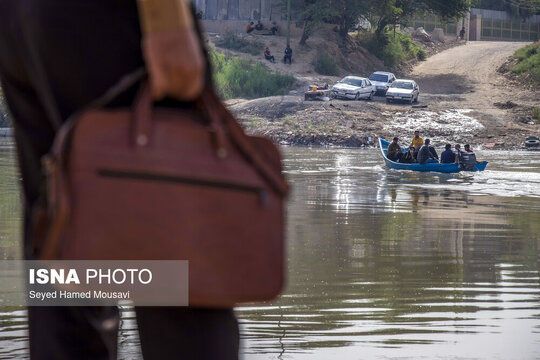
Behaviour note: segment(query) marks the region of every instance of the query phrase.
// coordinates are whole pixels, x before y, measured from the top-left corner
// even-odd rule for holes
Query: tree
[[[333,0],[332,3],[333,15],[332,13],[333,21],[338,27],[338,32],[342,40],[346,40],[351,29],[357,26],[360,18],[367,13],[371,2],[366,0]]]
[[[378,1],[373,1],[369,10],[371,14],[370,18],[376,19],[374,26],[376,35],[380,39],[384,37],[387,26],[399,24],[405,24],[406,20],[418,12],[427,12],[435,14],[444,19],[458,18],[465,15],[469,10],[474,0],[380,0]]]
[[[300,21],[303,26],[303,33],[300,41],[300,45],[305,45],[308,38],[312,35],[313,31],[317,25],[324,22],[328,17],[331,13],[331,9],[329,7],[329,1],[325,0],[303,0],[303,10],[300,14]]]

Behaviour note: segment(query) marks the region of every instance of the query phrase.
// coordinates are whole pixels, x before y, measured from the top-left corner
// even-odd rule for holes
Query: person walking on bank
[[[155,100],[191,101],[199,96],[205,83],[210,81],[208,62],[204,55],[200,30],[187,0],[139,0],[139,12],[135,0],[117,1],[80,1],[5,0],[0,2],[0,82],[12,116],[24,199],[24,254],[27,259],[33,259],[31,221],[33,210],[40,200],[43,174],[41,159],[51,148],[57,129],[68,117],[100,96],[121,78],[146,64],[149,75],[151,93]],[[144,359],[237,359],[239,342],[237,322],[232,309],[219,309],[160,307],[135,307],[142,351]],[[28,325],[31,359],[71,360],[76,359],[116,359],[119,318],[117,307],[59,307],[29,307],[28,312]],[[109,105],[113,107],[130,107],[137,89],[134,87]],[[144,32],[142,37],[139,22],[139,14]]]

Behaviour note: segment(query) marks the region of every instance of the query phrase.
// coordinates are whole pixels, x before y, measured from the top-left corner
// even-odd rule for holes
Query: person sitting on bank
[[[284,60],[283,60],[286,65],[287,61],[289,64],[292,64],[292,54],[293,52],[290,46],[288,44],[284,52]]]
[[[253,22],[249,22],[246,27],[246,33],[252,33],[255,29],[254,24]]]
[[[279,29],[276,22],[274,20],[272,23],[272,26],[270,30],[272,33],[272,35],[275,35],[279,30]]]
[[[451,144],[446,144],[445,147],[445,152],[444,150],[441,154],[441,163],[454,163],[456,159],[455,153],[451,150]]]
[[[418,152],[417,159],[418,163],[422,164],[429,163],[434,163],[438,162],[433,156],[429,149],[430,141],[429,139],[426,139],[423,146],[422,145],[420,149]]]
[[[414,146],[411,145],[408,150],[402,156],[400,160],[400,163],[414,163],[416,162],[415,155],[415,150]]]
[[[264,30],[264,26],[259,19],[257,23],[255,26],[255,30],[259,31]]]
[[[387,158],[392,161],[396,161],[394,162],[400,161],[401,158],[403,154],[401,148],[398,143],[398,138],[394,137],[392,142],[389,145],[387,151]]]
[[[271,54],[269,47],[266,47],[265,52],[264,50],[264,55],[265,59],[273,63],[275,63],[275,58]]]

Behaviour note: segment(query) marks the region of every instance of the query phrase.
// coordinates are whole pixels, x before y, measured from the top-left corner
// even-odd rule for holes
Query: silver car
[[[396,79],[395,75],[393,73],[380,71],[376,71],[369,76],[369,79],[374,86],[376,91],[376,95],[380,95],[384,96],[387,90],[390,86]]]
[[[386,93],[386,99],[388,103],[395,101],[406,101],[411,103],[418,102],[419,92],[419,87],[415,81],[411,80],[401,79],[396,79],[390,86]]]
[[[365,78],[353,76],[347,76],[341,80],[332,87],[331,94],[332,98],[342,98],[358,100],[362,98],[372,100],[375,92],[375,88],[369,80]]]

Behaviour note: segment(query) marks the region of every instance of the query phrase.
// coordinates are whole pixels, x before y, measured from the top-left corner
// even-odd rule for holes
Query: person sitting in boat
[[[445,152],[444,150],[441,154],[441,163],[453,163],[456,161],[456,157],[455,153],[451,150],[451,144],[446,144],[445,147]]]
[[[392,161],[396,161],[394,162],[400,161],[401,158],[403,154],[401,148],[398,143],[398,138],[394,137],[392,142],[389,145],[387,151],[387,158]]]
[[[422,146],[418,152],[417,159],[418,163],[422,164],[431,163],[438,163],[438,162],[433,156],[429,148],[430,146],[430,140],[426,139],[423,146]]]
[[[463,169],[468,171],[472,171],[477,164],[478,163],[474,152],[471,148],[469,144],[466,144],[464,147],[463,161],[462,166]]]
[[[431,145],[429,145],[429,151],[433,159],[439,160],[439,157],[435,148]]]
[[[400,163],[415,163],[416,161],[415,156],[414,158],[415,150],[414,146],[411,145],[408,150],[402,156],[400,160]]]
[[[463,158],[464,153],[461,150],[460,144],[456,144],[454,148],[455,159],[455,163],[460,164],[464,162],[464,156]]]
[[[416,130],[414,133],[414,136],[411,142],[411,145],[414,146],[416,151],[418,151],[423,144],[424,146],[424,141],[420,135],[420,131]]]

